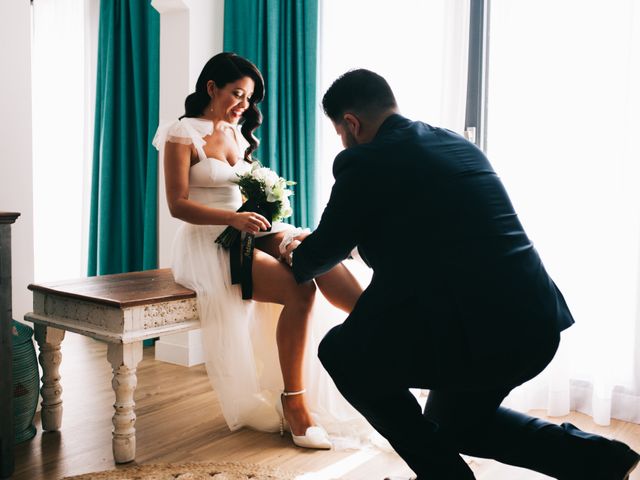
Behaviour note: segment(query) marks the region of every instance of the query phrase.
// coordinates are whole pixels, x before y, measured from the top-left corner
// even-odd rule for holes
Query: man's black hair
[[[344,113],[350,111],[363,114],[374,114],[383,113],[391,109],[397,108],[396,99],[387,81],[381,76],[371,71],[364,69],[356,69],[347,72],[334,81],[323,97],[322,103],[325,114],[334,122],[339,121]]]

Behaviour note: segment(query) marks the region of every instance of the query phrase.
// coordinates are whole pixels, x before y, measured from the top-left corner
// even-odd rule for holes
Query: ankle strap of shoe
[[[285,391],[282,392],[282,396],[290,396],[302,394],[306,393],[306,389],[301,389],[303,390],[293,392],[289,392]]]

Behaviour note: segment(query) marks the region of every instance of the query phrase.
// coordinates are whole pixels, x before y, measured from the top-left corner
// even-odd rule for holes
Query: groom
[[[524,231],[503,186],[484,154],[473,144],[447,130],[412,121],[399,115],[394,95],[384,78],[368,70],[353,70],[338,78],[324,95],[323,106],[345,147],[334,161],[335,184],[317,230],[301,242],[290,245],[293,272],[298,283],[309,281],[348,257],[354,246],[374,272],[373,279],[344,323],[331,330],[319,346],[319,357],[341,392],[393,446],[421,479],[471,479],[475,477],[458,453],[489,458],[563,479],[625,479],[640,459],[627,445],[584,432],[568,423],[559,426],[499,406],[511,389],[536,376],[549,364],[558,347],[561,332],[575,323],[561,293],[548,275],[534,247]],[[424,412],[408,389],[414,387],[431,390]]]

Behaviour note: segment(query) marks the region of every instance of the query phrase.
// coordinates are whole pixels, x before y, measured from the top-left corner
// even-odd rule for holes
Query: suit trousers
[[[475,478],[471,470],[459,454],[494,459],[500,462],[529,469],[560,479],[603,479],[611,477],[599,472],[606,457],[609,440],[599,436],[583,432],[570,424],[558,425],[499,406],[515,384],[507,385],[502,388],[482,390],[475,387],[462,390],[450,389],[442,384],[430,391],[424,412],[408,388],[429,388],[425,367],[416,371],[415,365],[426,365],[421,354],[416,353],[415,361],[403,365],[394,360],[394,353],[379,351],[369,357],[362,356],[362,349],[355,355],[341,336],[341,326],[336,326],[326,335],[319,347],[319,358],[343,395],[393,447],[418,476],[419,480],[444,479],[462,480]],[[548,364],[557,348],[558,342],[547,347],[547,353],[531,363],[530,368],[523,368],[521,383],[535,376]]]

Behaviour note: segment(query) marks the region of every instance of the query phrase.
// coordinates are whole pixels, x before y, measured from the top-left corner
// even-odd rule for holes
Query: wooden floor
[[[203,365],[187,368],[154,361],[152,347],[147,347],[138,370],[138,387],[136,392],[137,416],[137,463],[201,461],[243,461],[284,468],[305,473],[333,470],[326,478],[342,478],[348,480],[377,480],[389,474],[399,475],[412,473],[399,457],[393,453],[340,451],[308,451],[295,448],[287,437],[244,430],[230,433],[220,413],[215,393],[211,390]],[[112,409],[114,398],[111,386],[111,370],[106,358],[106,345],[68,332],[62,345],[63,357],[61,369],[64,406],[62,431],[43,434],[37,417],[38,433],[33,439],[17,446],[15,480],[57,480],[66,476],[114,468],[111,449]],[[585,415],[573,414],[567,417],[550,421],[570,421],[582,428],[622,440],[640,451],[640,425],[614,421],[609,428],[598,427]],[[474,461],[470,465],[479,480],[529,480],[547,478],[542,475],[484,460]],[[640,468],[630,478],[640,480]]]

